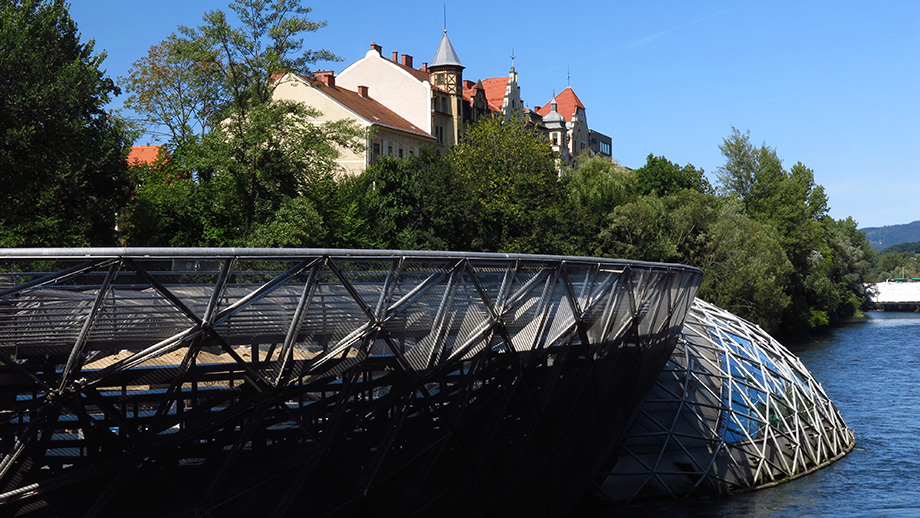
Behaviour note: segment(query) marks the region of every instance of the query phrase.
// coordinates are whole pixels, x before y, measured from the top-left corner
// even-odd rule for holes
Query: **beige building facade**
[[[361,86],[355,91],[340,86],[332,72],[317,72],[312,78],[290,73],[280,78],[275,87],[274,95],[276,99],[300,102],[315,108],[321,115],[314,122],[321,125],[324,121],[350,120],[365,129],[364,149],[357,151],[342,148],[337,162],[347,174],[359,174],[382,156],[401,158],[419,154],[421,149],[435,144],[435,140],[429,133],[401,116],[372,97],[370,87]]]

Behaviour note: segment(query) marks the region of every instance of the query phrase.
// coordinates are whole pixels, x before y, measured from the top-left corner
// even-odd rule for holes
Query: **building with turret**
[[[611,156],[612,144],[610,137],[590,129],[588,125],[585,106],[575,93],[573,89],[569,86],[553,98],[550,102],[536,110],[545,119],[551,112],[555,111],[565,119],[567,136],[566,143],[569,156],[573,159],[584,153]]]
[[[553,149],[559,153],[561,163],[571,164],[580,153],[611,155],[610,138],[588,127],[585,106],[570,87],[541,108],[526,109],[513,60],[507,76],[472,81],[463,78],[465,68],[445,29],[432,60],[416,68],[413,56],[393,51],[390,57],[385,56],[382,46],[373,41],[364,57],[349,65],[337,75],[330,71],[318,72],[309,78],[293,74],[277,87],[276,94],[282,98],[301,101],[319,109],[323,120],[349,119],[373,130],[363,153],[344,151],[338,163],[350,174],[359,173],[382,156],[401,157],[414,155],[424,145],[437,145],[443,153],[459,143],[465,129],[483,117],[522,115],[552,142]],[[307,91],[310,86],[318,92]]]

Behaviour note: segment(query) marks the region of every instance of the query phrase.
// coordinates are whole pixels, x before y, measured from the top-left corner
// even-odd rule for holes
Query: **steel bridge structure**
[[[112,249],[0,249],[0,508],[8,515],[254,516],[429,515],[565,514],[593,487],[675,348],[702,274],[688,266],[594,258],[434,252],[289,249]]]

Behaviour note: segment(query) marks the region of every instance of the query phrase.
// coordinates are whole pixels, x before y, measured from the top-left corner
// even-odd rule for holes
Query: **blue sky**
[[[727,1],[499,1],[398,2],[341,0],[309,3],[313,20],[325,20],[328,26],[305,37],[306,48],[325,48],[344,58],[340,63],[319,63],[315,68],[339,71],[365,54],[372,40],[382,46],[385,57],[396,51],[414,56],[416,65],[432,59],[442,34],[446,6],[448,34],[465,68],[464,79],[507,76],[513,53],[526,106],[545,105],[553,95],[570,85],[586,105],[589,126],[613,137],[613,156],[626,166],[640,167],[649,153],[705,169],[712,180],[723,159],[718,146],[734,127],[750,133],[753,143],[774,146],[787,169],[799,161],[814,170],[816,181],[826,189],[833,218],[853,217],[862,228],[920,221],[920,1],[795,1],[749,2]],[[111,77],[125,76],[132,63],[181,25],[198,26],[204,11],[227,8],[228,0],[162,0],[158,1],[72,0],[71,13],[85,39],[94,38],[98,49],[109,53],[104,66]]]

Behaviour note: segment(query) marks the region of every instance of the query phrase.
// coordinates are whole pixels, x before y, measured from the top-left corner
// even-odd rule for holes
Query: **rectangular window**
[[[403,150],[404,149],[400,148],[398,150],[398,156],[399,158],[403,158]]]
[[[381,147],[379,142],[374,142],[372,148],[371,164],[377,161],[380,155]]]

